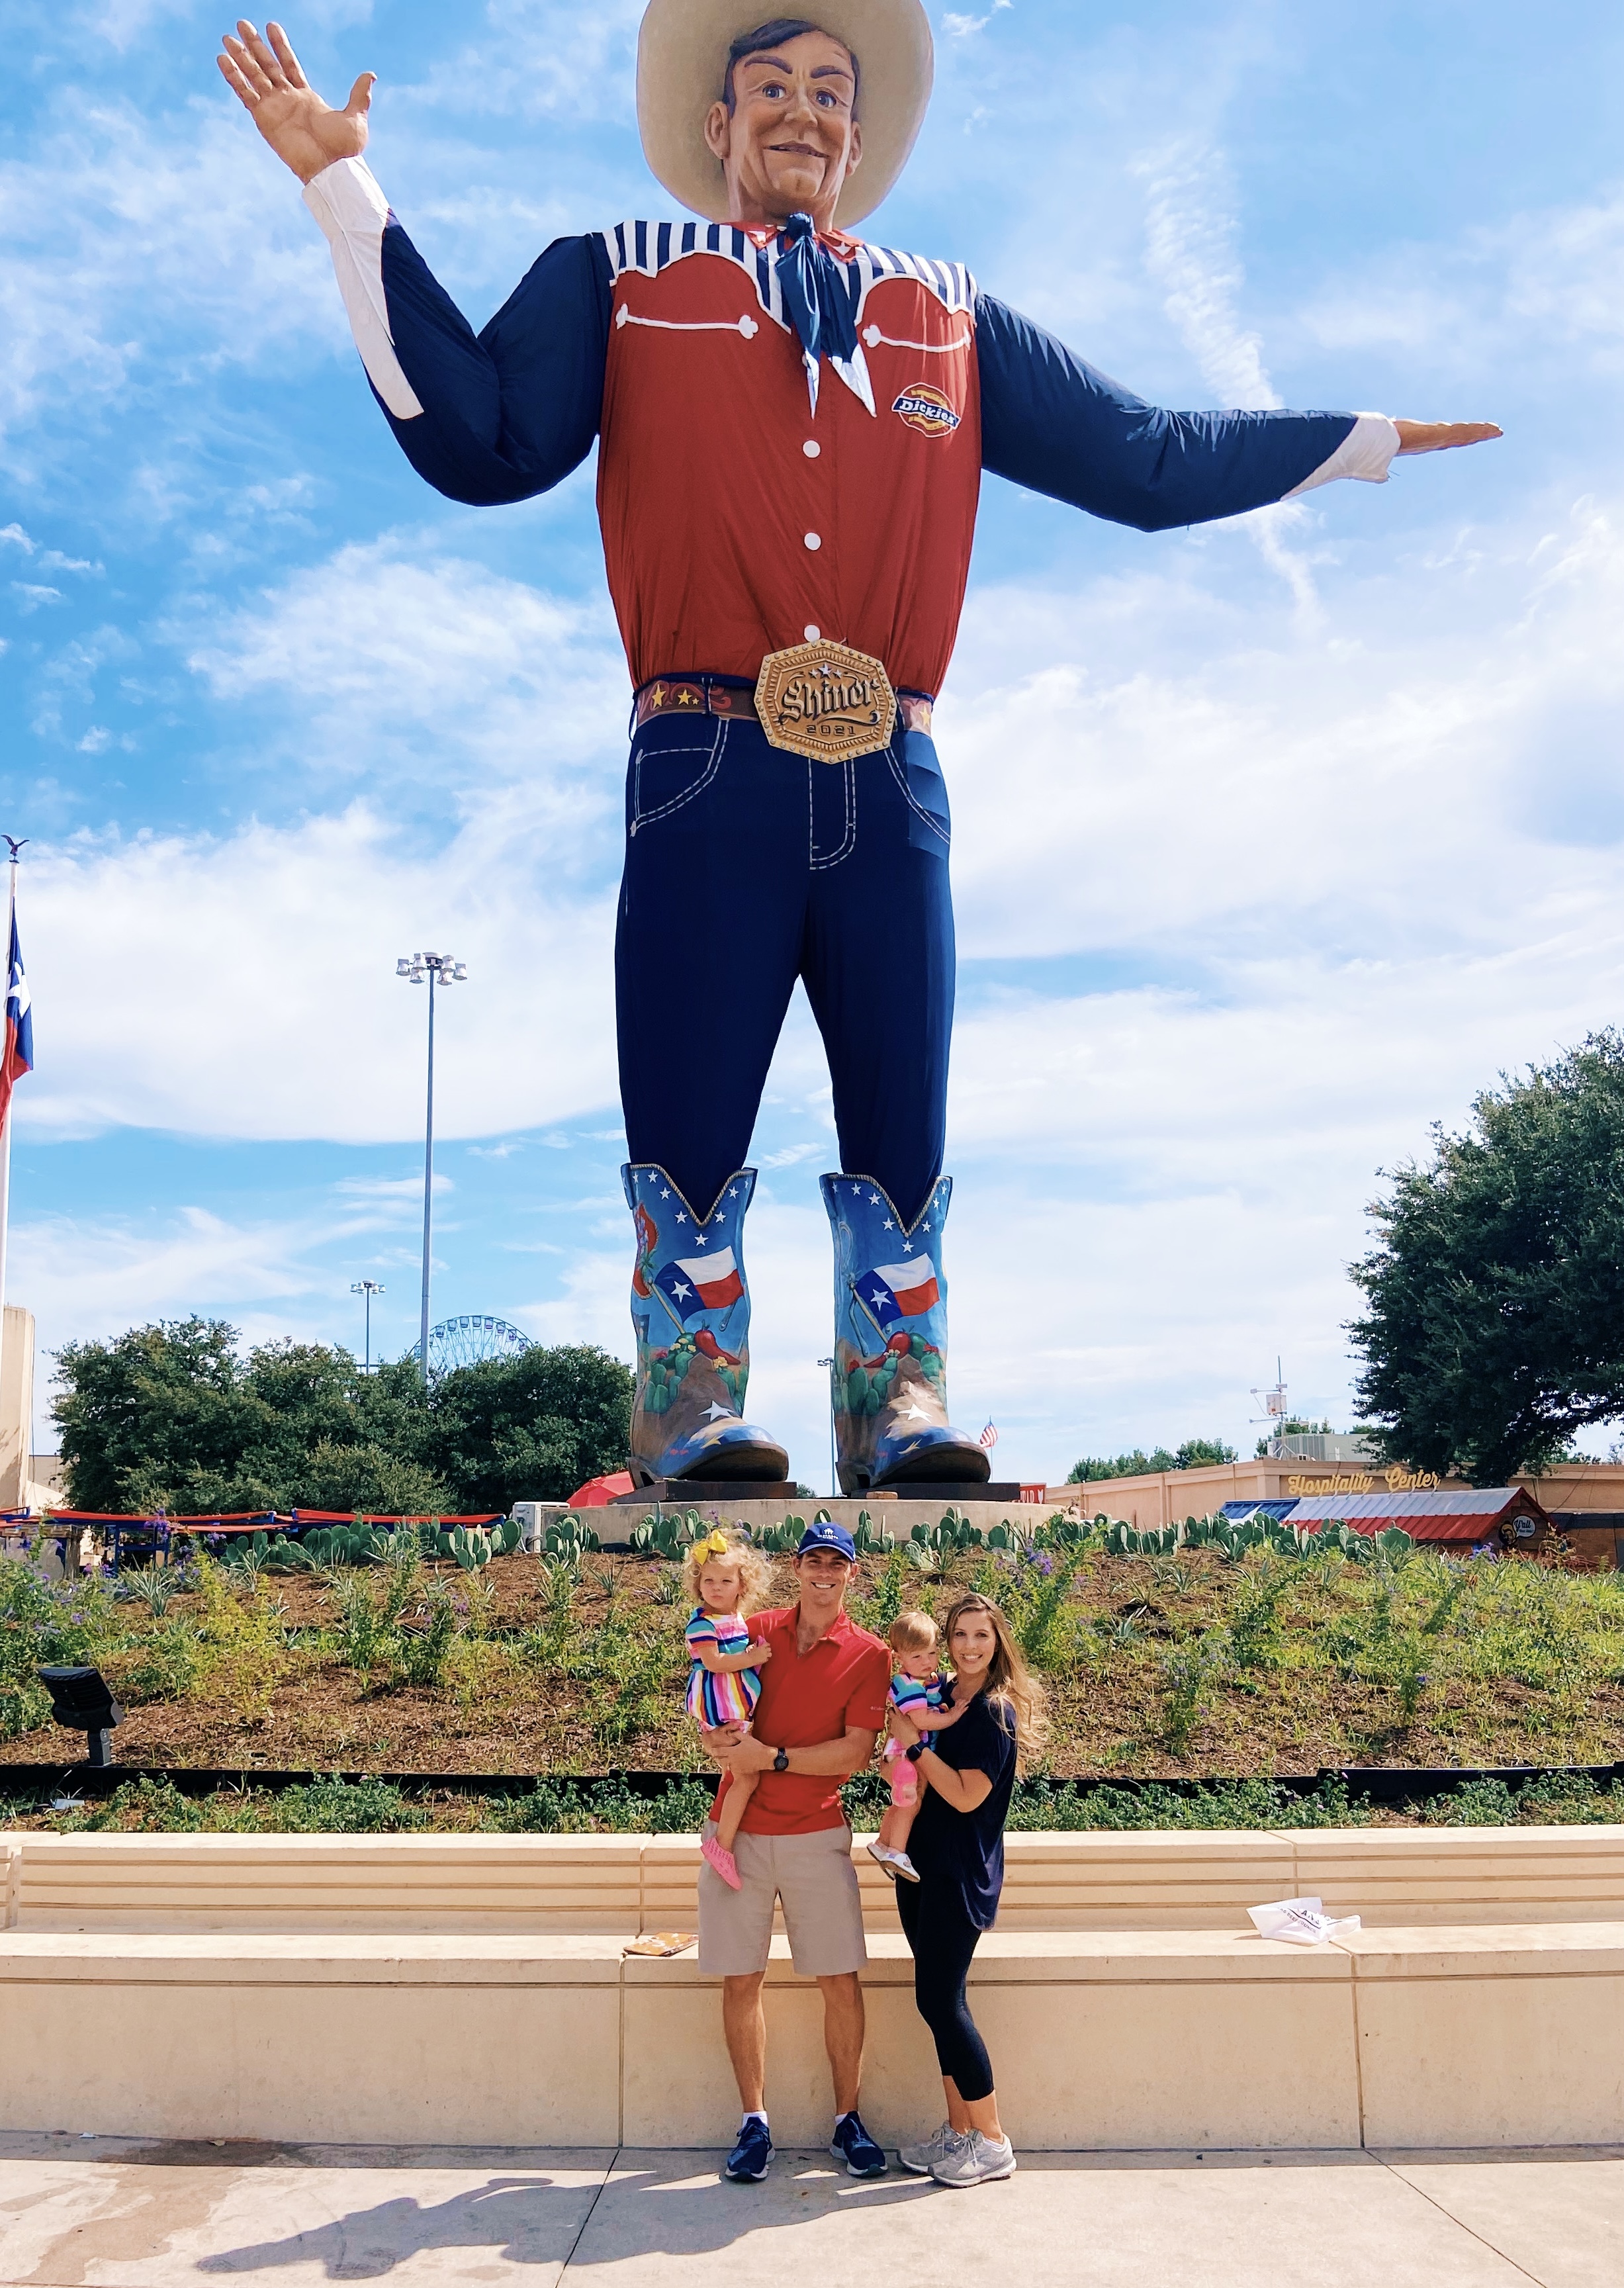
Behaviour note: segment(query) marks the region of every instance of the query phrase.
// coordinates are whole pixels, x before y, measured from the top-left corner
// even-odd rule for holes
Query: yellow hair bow
[[[729,1553],[730,1545],[726,1537],[721,1529],[716,1528],[709,1535],[696,1545],[697,1553],[701,1556],[721,1556]]]

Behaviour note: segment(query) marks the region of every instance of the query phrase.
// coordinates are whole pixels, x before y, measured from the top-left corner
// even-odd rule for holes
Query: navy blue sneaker
[[[743,2121],[737,2142],[727,2158],[725,2173],[728,2181],[740,2183],[758,2182],[765,2178],[774,2152],[766,2123],[750,2117]]]
[[[854,2110],[841,2117],[836,2127],[829,2150],[836,2157],[844,2159],[849,2174],[857,2178],[874,2178],[887,2173],[888,2164],[883,2151],[866,2130],[858,2113]]]

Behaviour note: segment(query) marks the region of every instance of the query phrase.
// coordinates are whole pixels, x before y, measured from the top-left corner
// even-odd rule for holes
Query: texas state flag
[[[929,1311],[941,1299],[932,1261],[926,1255],[911,1261],[878,1267],[856,1284],[856,1293],[886,1332],[902,1319],[920,1315]]]
[[[710,1258],[679,1259],[667,1264],[655,1275],[655,1283],[669,1299],[685,1323],[709,1311],[724,1309],[742,1298],[745,1289],[731,1247]]]
[[[16,1080],[33,1068],[31,999],[21,956],[14,909],[11,923],[4,1050],[0,1054],[0,1127],[8,1116],[12,1094]]]

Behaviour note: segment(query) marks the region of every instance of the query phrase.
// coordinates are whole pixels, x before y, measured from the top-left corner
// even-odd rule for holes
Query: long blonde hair
[[[1028,1670],[1001,1607],[976,1592],[961,1594],[950,1606],[942,1626],[948,1658],[952,1658],[952,1638],[960,1618],[970,1614],[985,1614],[990,1621],[995,1639],[994,1652],[987,1668],[985,1689],[989,1701],[1013,1718],[1018,1754],[1018,1768],[1024,1769],[1030,1753],[1042,1744],[1047,1729],[1043,1686]]]
[[[701,1604],[700,1579],[706,1564],[715,1563],[740,1572],[741,1592],[737,1610],[742,1615],[760,1602],[767,1589],[771,1569],[766,1558],[748,1542],[717,1529],[701,1537],[689,1547],[684,1561],[685,1591],[688,1601],[696,1607]],[[719,1550],[716,1545],[719,1539],[725,1544]]]

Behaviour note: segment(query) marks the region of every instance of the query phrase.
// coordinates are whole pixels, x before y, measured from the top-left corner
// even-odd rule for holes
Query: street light
[[[838,1498],[840,1491],[836,1457],[834,1378],[836,1361],[833,1357],[820,1358],[817,1363],[829,1371],[831,1488],[832,1498]]]
[[[365,1300],[365,1349],[364,1371],[369,1371],[370,1363],[369,1350],[369,1332],[370,1306],[373,1296],[382,1294],[386,1291],[381,1283],[367,1278],[352,1283],[350,1292],[364,1295]]]
[[[397,976],[416,985],[429,981],[424,1217],[419,1360],[424,1380],[427,1382],[430,1312],[433,1133],[435,991],[437,986],[467,981],[466,965],[450,956],[429,951],[397,958]]]

